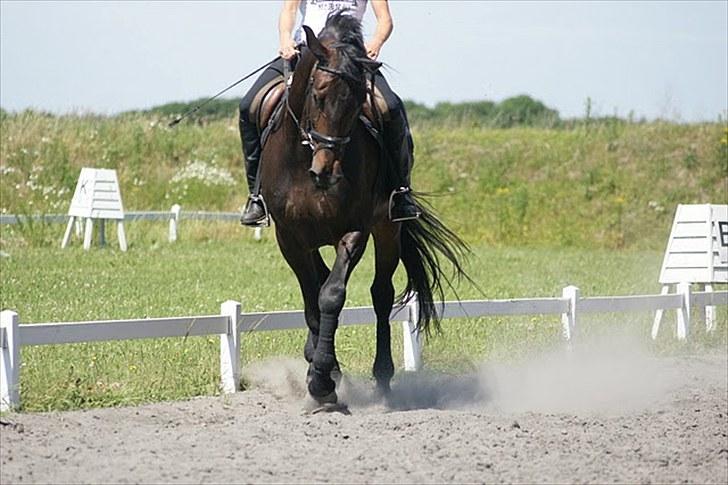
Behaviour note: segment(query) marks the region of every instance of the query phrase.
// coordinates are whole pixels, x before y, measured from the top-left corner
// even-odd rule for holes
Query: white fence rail
[[[152,319],[51,323],[20,325],[18,313],[7,310],[0,313],[0,410],[5,411],[20,406],[20,346],[150,338],[220,335],[221,390],[225,393],[237,392],[240,375],[240,332],[279,330],[305,327],[303,311],[286,311],[255,313],[241,313],[241,303],[228,301],[222,304],[220,315]],[[576,331],[580,314],[599,312],[677,310],[677,336],[681,339],[688,338],[690,327],[690,309],[728,304],[728,291],[691,293],[689,285],[682,285],[680,293],[668,295],[613,296],[581,298],[578,287],[565,287],[560,298],[548,298],[447,302],[443,304],[442,318],[477,317],[495,315],[522,315],[545,314],[561,315],[564,339],[571,340]],[[421,366],[421,340],[415,325],[418,319],[416,299],[412,298],[406,306],[393,309],[391,319],[403,322],[405,370],[418,370]],[[377,321],[372,307],[344,308],[340,320],[341,325],[364,324]],[[706,328],[713,329],[712,322],[706,321]],[[653,337],[657,334],[653,327]]]
[[[179,224],[180,220],[211,220],[239,222],[241,213],[230,212],[186,211],[182,211],[180,205],[176,204],[168,211],[137,211],[125,212],[123,221],[169,221],[169,242],[177,241]],[[8,225],[35,223],[67,223],[70,216],[61,214],[49,214],[23,215],[4,214],[0,216],[0,224],[10,224]],[[81,234],[81,221],[77,220],[76,227],[77,236]],[[99,240],[103,243],[105,239],[103,226],[100,227],[101,234]],[[260,231],[256,231],[256,238],[260,238]]]

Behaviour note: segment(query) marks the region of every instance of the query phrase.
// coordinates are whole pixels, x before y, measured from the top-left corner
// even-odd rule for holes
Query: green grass
[[[245,312],[301,308],[301,298],[293,275],[285,264],[269,230],[261,242],[253,241],[248,231],[228,223],[188,223],[181,226],[182,241],[174,244],[163,243],[164,223],[131,223],[128,229],[132,243],[128,253],[121,253],[112,242],[108,248],[83,251],[77,241],[71,248],[16,248],[0,260],[2,279],[1,308],[18,311],[22,323],[217,314],[223,301],[230,299],[241,301]],[[21,398],[26,412],[117,405],[217,394],[219,377],[219,339],[214,336],[31,347],[22,348]],[[530,248],[495,248],[479,243],[467,268],[485,294],[468,285],[460,285],[459,294],[464,299],[560,296],[561,288],[572,283],[580,287],[584,296],[595,295],[656,293],[661,254],[656,251],[617,252],[605,250]],[[428,368],[449,371],[462,371],[485,359],[512,359],[561,345],[559,317],[532,316],[445,320],[442,335],[432,338],[425,347],[424,360]],[[242,343],[244,364],[275,356],[302,357],[304,330],[246,333]],[[337,335],[337,353],[346,372],[369,375],[374,353],[374,325],[342,327]],[[648,343],[651,315],[647,314],[585,319],[584,332],[627,331]],[[725,345],[727,332],[724,308],[716,332],[708,336],[697,326],[694,339],[687,345],[676,345],[669,328],[652,347],[658,353]],[[373,274],[372,251],[368,252],[355,272],[348,289],[346,306],[370,305],[369,288]],[[401,327],[393,328],[395,365],[402,367]],[[399,288],[403,285],[401,269],[395,277]],[[58,240],[63,226],[56,226]]]
[[[466,124],[440,127],[427,123],[413,125],[416,151],[413,185],[416,190],[447,195],[435,198],[435,205],[449,225],[469,241],[508,246],[546,246],[622,249],[662,249],[677,203],[728,203],[728,129],[724,123],[694,124],[602,122],[565,129],[526,128],[494,129]],[[167,210],[177,202],[186,210],[238,210],[247,196],[235,117],[201,125],[185,124],[169,129],[165,119],[139,115],[108,118],[93,116],[51,117],[30,112],[0,117],[0,212],[13,214],[66,213],[81,166],[117,169],[126,210]],[[0,248],[14,243],[12,235],[28,245],[52,245],[56,241],[38,225],[0,236]]]

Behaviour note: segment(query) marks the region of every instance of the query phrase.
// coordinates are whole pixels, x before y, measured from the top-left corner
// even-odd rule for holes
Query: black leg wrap
[[[328,395],[335,390],[335,381],[330,377],[329,372],[322,372],[313,367],[311,374],[311,378],[308,384],[309,393],[314,397],[323,397]]]
[[[334,391],[335,387],[335,383],[331,377],[331,372],[337,365],[334,348],[334,336],[336,329],[339,316],[326,314],[321,314],[320,321],[319,334],[311,368],[309,370],[309,374],[311,378],[308,385],[309,393],[315,397],[322,397]]]

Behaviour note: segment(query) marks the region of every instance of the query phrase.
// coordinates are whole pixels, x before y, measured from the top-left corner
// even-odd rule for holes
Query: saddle
[[[265,145],[270,131],[277,125],[283,111],[285,88],[284,80],[282,76],[272,80],[263,86],[254,97],[250,109],[250,119],[255,120],[261,139],[261,146]],[[374,86],[373,97],[376,106],[372,107],[372,96],[367,96],[362,107],[361,121],[370,133],[379,141],[382,123],[389,120],[389,110],[385,100],[379,89]],[[367,83],[370,93],[372,87],[371,83],[368,79]]]

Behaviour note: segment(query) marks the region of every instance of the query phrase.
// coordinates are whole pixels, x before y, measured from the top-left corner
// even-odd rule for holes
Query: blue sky
[[[526,93],[559,110],[563,117],[583,116],[586,98],[592,99],[593,111],[602,115],[660,117],[685,121],[714,120],[728,111],[728,1],[698,2],[508,2],[391,0],[396,29],[380,56],[390,67],[386,75],[402,97],[432,105],[439,101],[498,100]],[[8,110],[41,109],[59,113],[92,111],[107,114],[169,102],[209,96],[276,55],[279,1],[175,2],[26,2],[1,0],[0,5],[0,106]],[[372,33],[375,22],[370,10],[365,20],[365,32]],[[250,82],[231,91],[230,96],[241,97]]]

